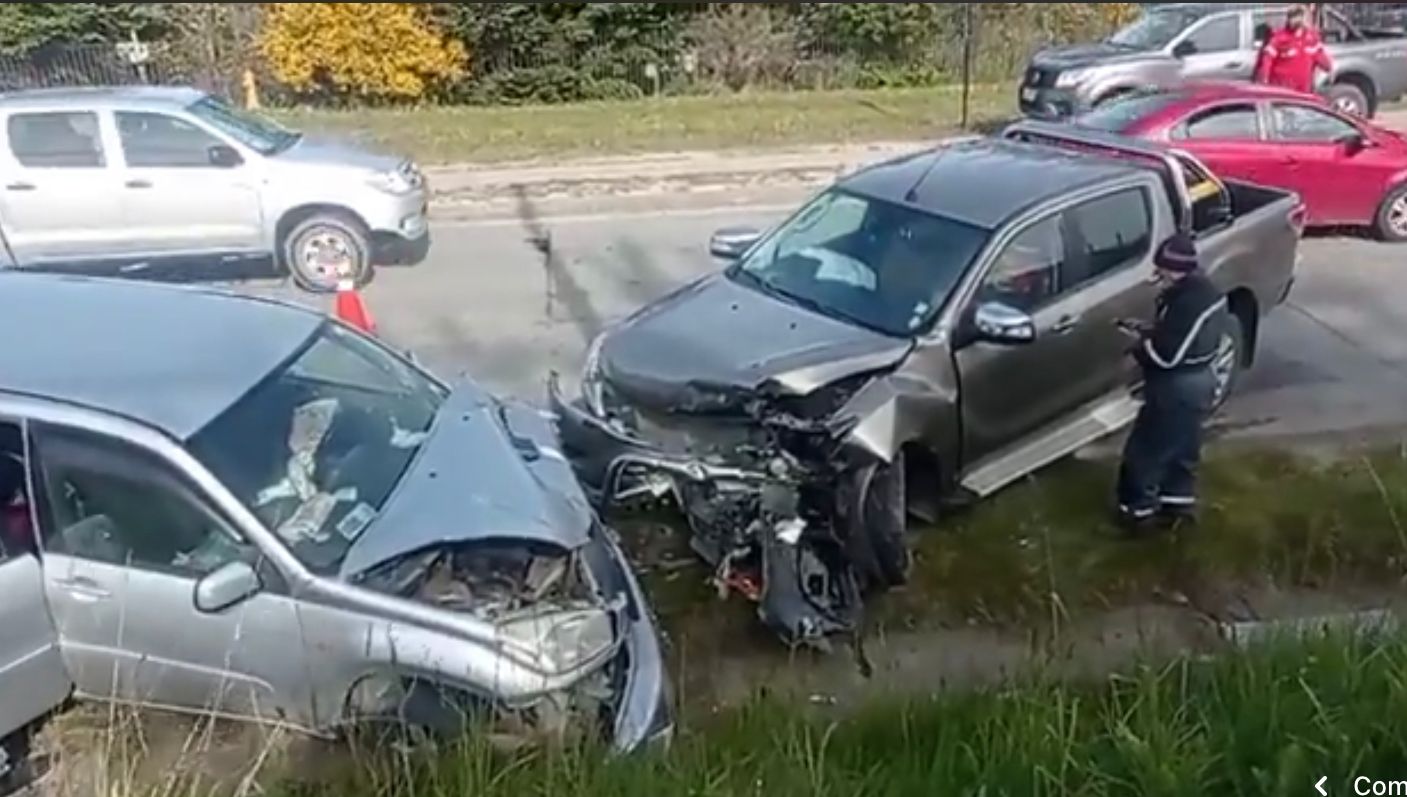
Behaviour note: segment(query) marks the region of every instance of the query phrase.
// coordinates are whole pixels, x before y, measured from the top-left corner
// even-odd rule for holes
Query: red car
[[[1319,97],[1259,85],[1208,83],[1140,93],[1091,111],[1073,120],[1076,125],[1165,142],[1196,155],[1216,172],[1229,178],[1296,191],[1306,204],[1309,226],[1360,226],[1372,228],[1383,240],[1407,242],[1407,136],[1384,129],[1364,119],[1339,113]]]

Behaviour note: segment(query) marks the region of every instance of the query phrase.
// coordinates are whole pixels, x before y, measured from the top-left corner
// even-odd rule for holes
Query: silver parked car
[[[0,231],[5,239],[0,266],[51,267],[94,262],[126,263],[166,259],[275,257],[301,286],[326,291],[341,277],[365,281],[374,262],[414,263],[428,254],[427,191],[423,175],[412,162],[301,134],[192,89],[167,87],[113,88],[39,90],[0,95],[0,122],[5,140],[0,150]]]
[[[278,724],[322,735],[364,720],[388,720],[453,732],[468,718],[553,734],[565,730],[598,732],[623,752],[670,733],[672,712],[655,622],[614,534],[593,515],[541,412],[500,402],[468,383],[452,389],[369,337],[305,309],[205,290],[68,276],[10,273],[0,280],[0,419],[1,505],[6,508],[0,581],[0,738],[76,696]]]

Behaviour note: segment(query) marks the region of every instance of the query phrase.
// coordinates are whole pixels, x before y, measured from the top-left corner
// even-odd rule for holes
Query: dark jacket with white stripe
[[[1214,359],[1229,320],[1229,315],[1225,298],[1212,282],[1202,273],[1193,273],[1175,283],[1159,296],[1157,304],[1157,318],[1153,328],[1135,351],[1135,356],[1147,374],[1183,372],[1209,366]]]

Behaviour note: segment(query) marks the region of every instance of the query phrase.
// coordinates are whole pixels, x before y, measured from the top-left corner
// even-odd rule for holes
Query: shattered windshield
[[[419,371],[367,339],[328,323],[292,361],[266,379],[191,440],[190,449],[312,572],[334,572],[348,549],[374,520],[424,442],[447,393],[444,388]]]
[[[780,227],[728,273],[733,280],[793,304],[893,336],[912,337],[929,324],[985,244],[989,234],[981,228],[900,205],[833,190],[822,195]]]
[[[1108,43],[1131,50],[1150,51],[1164,48],[1199,18],[1195,15],[1175,10],[1170,9],[1150,12],[1115,33],[1107,39]]]

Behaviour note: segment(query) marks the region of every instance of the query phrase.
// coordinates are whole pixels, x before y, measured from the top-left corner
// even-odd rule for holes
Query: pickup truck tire
[[[1217,358],[1213,362],[1213,371],[1217,379],[1217,390],[1213,400],[1213,412],[1219,412],[1235,392],[1244,368],[1247,336],[1246,323],[1239,315],[1232,314],[1228,326],[1218,350]]]
[[[1326,98],[1335,108],[1344,113],[1364,118],[1370,118],[1374,113],[1369,99],[1365,92],[1357,86],[1347,82],[1338,82],[1329,86],[1325,92]]]
[[[347,213],[326,211],[316,213],[302,220],[291,228],[281,241],[280,250],[281,259],[295,283],[302,289],[318,293],[334,292],[340,279],[350,278],[358,288],[370,279],[373,247],[370,233],[358,219]]]
[[[1375,219],[1374,231],[1382,241],[1399,243],[1407,242],[1407,184],[1403,184],[1390,191],[1381,204]]]
[[[860,542],[869,561],[859,563],[870,586],[880,590],[903,586],[908,582],[912,561],[907,522],[907,480],[904,456],[901,451],[891,463],[870,465],[855,474],[856,482],[863,493],[860,499],[860,516],[856,529],[865,538]]]

